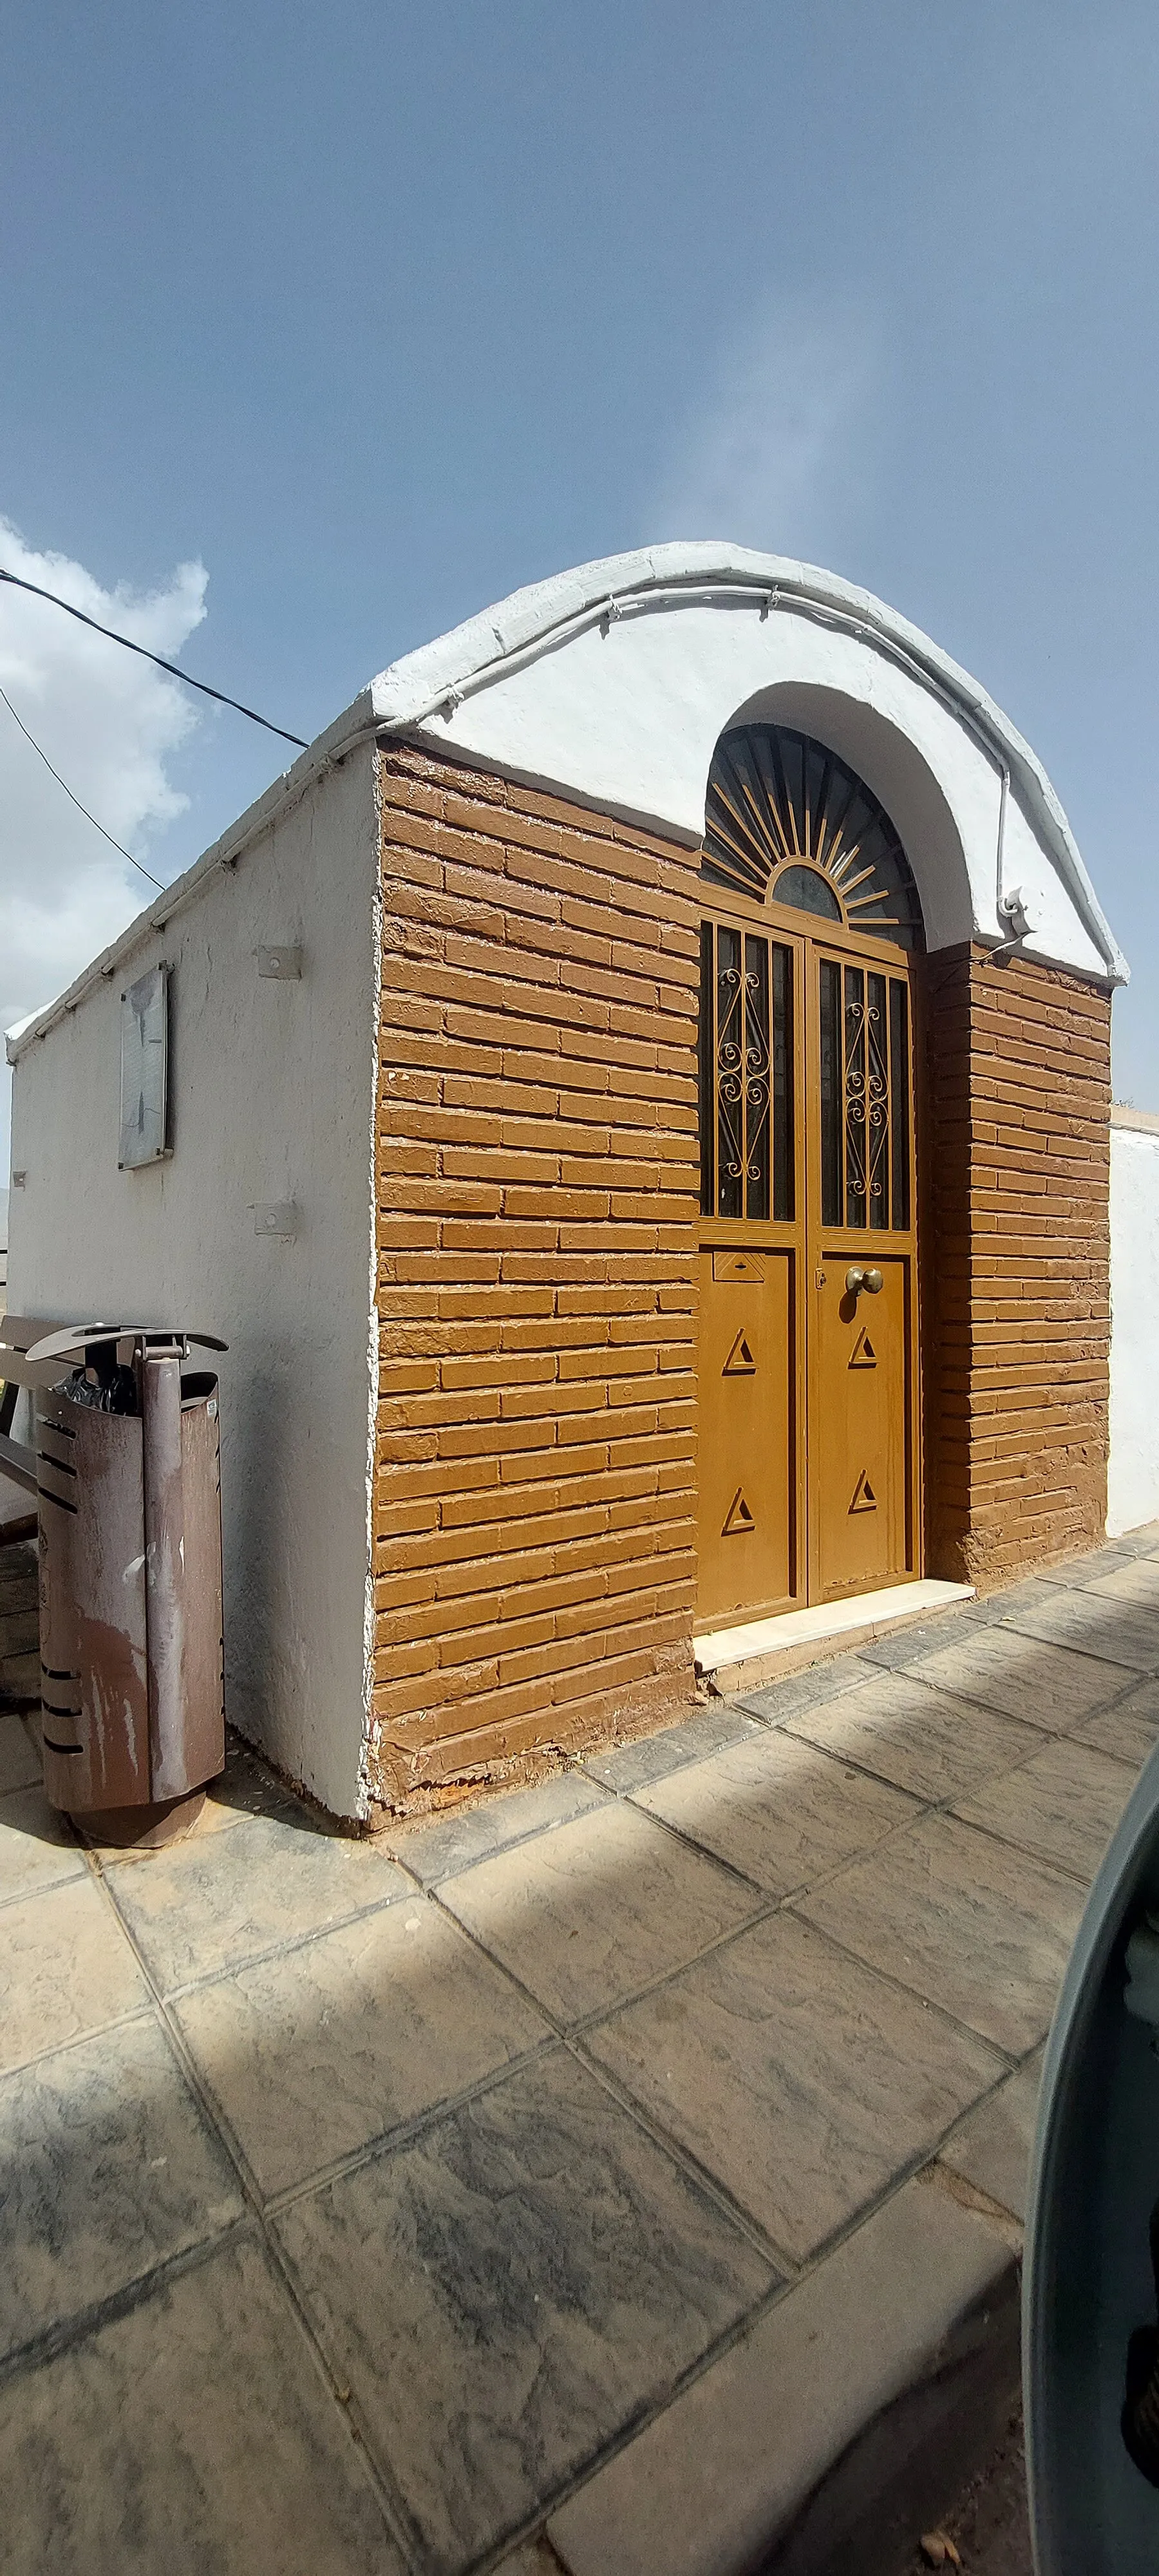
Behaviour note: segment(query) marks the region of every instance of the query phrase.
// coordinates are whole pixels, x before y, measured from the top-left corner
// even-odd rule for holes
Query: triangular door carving
[[[748,1250],[731,1250],[715,1249],[712,1254],[712,1276],[715,1283],[741,1282],[757,1284],[764,1283],[766,1276],[765,1262],[757,1255]]]
[[[877,1499],[867,1472],[864,1468],[859,1474],[850,1506],[850,1513],[875,1511],[877,1507]]]
[[[722,1528],[722,1535],[733,1535],[753,1530],[756,1526],[754,1517],[745,1497],[742,1488],[738,1487],[729,1506]]]
[[[876,1353],[867,1329],[863,1327],[859,1333],[848,1364],[850,1368],[875,1368],[877,1364]]]
[[[759,1289],[765,1279],[765,1262],[760,1261],[760,1252],[723,1252],[717,1248],[713,1255],[713,1280],[745,1280]]]
[[[742,1328],[736,1335],[723,1368],[722,1375],[749,1376],[756,1374],[756,1363],[747,1334]]]

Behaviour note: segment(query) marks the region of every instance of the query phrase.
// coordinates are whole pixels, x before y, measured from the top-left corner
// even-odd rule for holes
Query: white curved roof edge
[[[438,711],[495,683],[603,615],[631,613],[633,604],[679,606],[681,593],[702,603],[709,592],[757,591],[769,597],[771,605],[832,619],[894,658],[955,711],[984,743],[999,770],[1006,770],[1105,962],[1108,982],[1127,983],[1130,969],[1102,910],[1059,799],[1032,748],[981,686],[925,633],[867,590],[810,564],[713,541],[675,541],[590,562],[523,589],[389,666],[370,685],[375,720],[386,730],[408,731]]]
[[[1108,983],[1126,984],[1129,967],[1102,912],[1060,803],[1035,753],[978,683],[914,625],[866,590],[801,561],[708,541],[676,541],[592,561],[523,589],[384,669],[188,870],[172,882],[55,1000],[5,1033],[6,1056],[10,1064],[77,1005],[91,986],[116,972],[122,961],[189,902],[216,867],[231,866],[289,802],[306,793],[314,779],[372,734],[414,729],[451,699],[497,682],[524,660],[548,651],[616,604],[679,604],[680,595],[703,600],[706,592],[757,591],[792,609],[831,617],[899,659],[985,739],[998,767],[1008,769],[1105,962]]]

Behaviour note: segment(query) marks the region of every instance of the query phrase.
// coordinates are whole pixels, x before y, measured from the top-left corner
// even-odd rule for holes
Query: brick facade
[[[1097,1542],[1105,1528],[1109,1333],[1110,993],[1032,960],[964,948],[940,953],[925,964],[926,1069],[922,1207],[927,1570],[989,1588],[1034,1565],[1053,1562]]]
[[[405,745],[379,753],[384,919],[377,1141],[379,1400],[374,1489],[375,1605],[371,1792],[396,1807],[590,1737],[689,1691],[695,1582],[695,1263],[698,1215],[695,1054],[699,911],[696,855],[638,829]],[[927,1571],[987,1585],[1090,1544],[1104,1528],[1108,1381],[1109,994],[1070,974],[964,947],[924,962],[917,996]]]
[[[593,1735],[620,1710],[673,1696],[691,1681],[694,1475],[693,1301],[697,1206],[695,1043],[698,944],[696,856],[611,819],[400,746],[380,754],[384,908],[377,1172],[380,1383],[375,1495],[376,1612],[371,1787],[393,1805],[444,1782],[497,1772],[528,1751]]]

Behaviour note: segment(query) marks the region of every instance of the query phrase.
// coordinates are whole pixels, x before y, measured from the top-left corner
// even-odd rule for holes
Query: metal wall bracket
[[[280,945],[276,946],[259,946],[256,951],[259,977],[286,980],[299,980],[302,974],[302,949],[300,945]]]
[[[298,1211],[294,1203],[282,1203],[270,1206],[254,1206],[255,1234],[264,1236],[287,1237],[295,1235],[298,1230]]]

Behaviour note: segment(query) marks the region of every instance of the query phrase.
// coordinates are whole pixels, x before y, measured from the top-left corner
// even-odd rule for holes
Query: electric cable
[[[157,879],[126,849],[106,829],[81,802],[55,768],[42,748],[29,731],[1,686],[0,697],[20,730],[56,781],[81,813],[118,853],[143,875],[160,892],[166,891],[163,882]]]
[[[243,715],[298,748],[309,749],[307,743],[226,694],[195,678],[167,659],[101,623],[66,600],[0,567],[0,582],[13,586],[57,606],[86,626],[154,664],[188,686]]]

